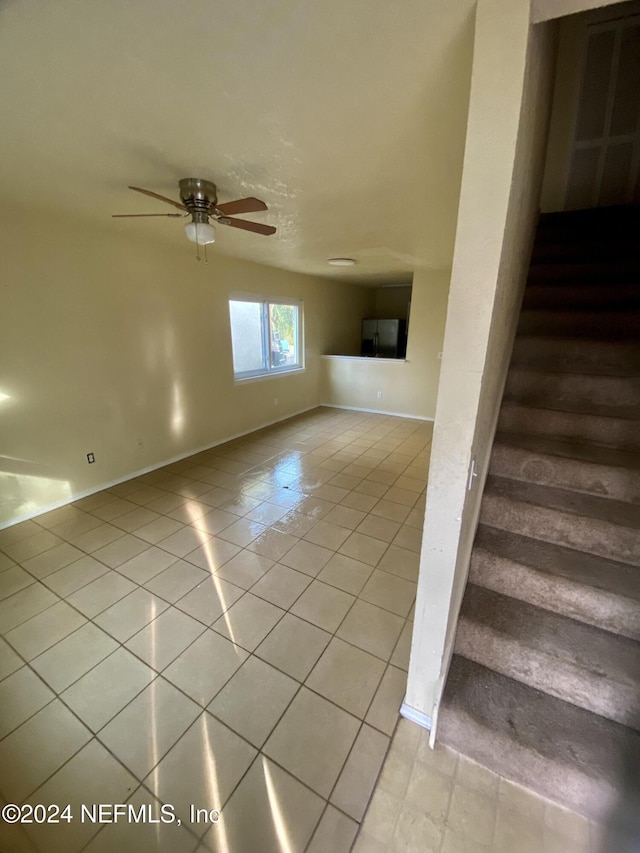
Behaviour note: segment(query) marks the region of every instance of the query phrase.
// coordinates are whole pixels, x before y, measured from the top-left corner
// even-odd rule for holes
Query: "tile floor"
[[[106,853],[112,851],[341,853],[350,850],[384,759],[404,692],[425,500],[431,425],[413,420],[319,408],[306,415],[196,455],[0,532],[0,794],[4,803],[72,805],[73,822],[0,827],[2,853],[29,851]],[[81,818],[80,804],[127,803],[137,811],[147,805],[155,818],[162,804],[172,804],[182,824],[115,822],[102,826]],[[218,824],[192,822],[189,805],[223,811]]]
[[[354,853],[489,853],[638,853],[637,841],[619,835],[506,780],[462,755],[439,745],[433,751],[428,747],[429,733],[408,720],[400,719],[354,846]]]

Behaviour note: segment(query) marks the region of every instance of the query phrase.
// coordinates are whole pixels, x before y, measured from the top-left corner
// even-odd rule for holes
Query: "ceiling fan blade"
[[[183,218],[189,215],[188,213],[153,213],[151,214],[116,214],[112,215],[112,218],[125,218],[148,217],[162,217],[179,218]]]
[[[225,216],[219,220],[220,224],[228,225],[237,228],[268,236],[277,232],[275,227],[260,223],[227,217]]]
[[[133,186],[129,186],[129,188],[135,191],[139,192],[148,196],[156,199],[170,204],[179,209],[184,210],[188,209],[180,202],[178,202],[146,189]]]
[[[229,202],[224,204],[216,205],[217,210],[221,211],[225,216],[237,214],[251,213],[269,209],[263,201],[253,197],[245,198]]]

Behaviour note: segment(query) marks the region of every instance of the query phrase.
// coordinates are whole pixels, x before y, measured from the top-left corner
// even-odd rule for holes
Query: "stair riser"
[[[518,562],[474,546],[470,566],[469,581],[493,591],[636,641],[640,641],[640,608],[635,600],[597,589],[561,576],[554,576]]]
[[[640,374],[640,344],[609,343],[584,340],[555,338],[518,337],[515,342],[512,357],[511,366],[542,370],[548,369],[553,372],[590,373],[617,375]]]
[[[481,507],[480,522],[489,526],[598,555],[640,567],[640,532],[605,521],[513,500],[485,492]]]
[[[494,475],[522,481],[558,487],[634,503],[640,503],[640,472],[624,470],[618,467],[596,464],[559,456],[554,456],[496,443],[493,449],[490,465],[490,473]]]
[[[572,282],[576,284],[583,284],[588,282],[599,283],[610,281],[636,283],[640,282],[640,265],[636,263],[623,262],[619,263],[605,263],[591,262],[585,263],[575,262],[571,263],[550,261],[536,263],[530,267],[528,278],[530,284],[540,284],[549,285],[553,283]]]
[[[556,285],[551,284],[529,285],[524,292],[523,309],[571,310],[628,309],[638,309],[640,305],[640,287],[630,284],[620,285],[621,284],[572,285],[568,284]]]
[[[536,245],[532,254],[531,264],[534,266],[539,263],[597,263],[622,262],[627,261],[632,264],[637,257],[637,251],[632,240],[620,240],[610,244],[595,242],[572,242],[568,241],[556,242],[548,242]]]
[[[518,329],[518,334],[526,335],[573,336],[581,338],[603,338],[608,339],[627,338],[636,339],[640,333],[640,316],[636,314],[617,312],[610,313],[531,310],[525,310],[521,313]]]
[[[511,368],[508,373],[505,391],[512,399],[537,399],[548,400],[556,404],[563,402],[579,404],[586,403],[613,406],[617,405],[634,406],[640,405],[640,379],[632,377],[554,373],[516,368]]]
[[[637,726],[640,700],[640,688],[636,685],[624,684],[597,676],[568,661],[553,657],[539,650],[533,649],[486,626],[470,621],[462,616],[459,623],[455,646],[455,652],[477,663],[531,687],[619,723],[633,727]]]
[[[613,418],[521,406],[514,403],[503,403],[498,422],[498,431],[521,433],[588,441],[629,450],[640,450],[640,431],[635,421],[619,418]]]

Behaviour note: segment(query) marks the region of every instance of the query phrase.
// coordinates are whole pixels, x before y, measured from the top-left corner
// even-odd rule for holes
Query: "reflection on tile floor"
[[[405,688],[432,425],[423,421],[322,409],[196,455],[0,532],[0,794],[4,803],[72,805],[73,822],[17,828],[0,823],[0,849],[4,853],[150,851],[243,853],[349,851],[363,816],[395,726]],[[145,806],[156,818],[163,803],[173,805],[181,824],[116,822],[102,827],[80,817],[80,803],[128,803],[137,814]],[[190,807],[223,810],[219,824],[191,821]]]

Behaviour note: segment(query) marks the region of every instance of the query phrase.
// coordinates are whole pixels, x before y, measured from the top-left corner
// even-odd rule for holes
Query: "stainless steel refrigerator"
[[[368,318],[363,320],[362,329],[361,356],[395,358],[404,358],[406,354],[406,321],[397,319],[372,319]]]

